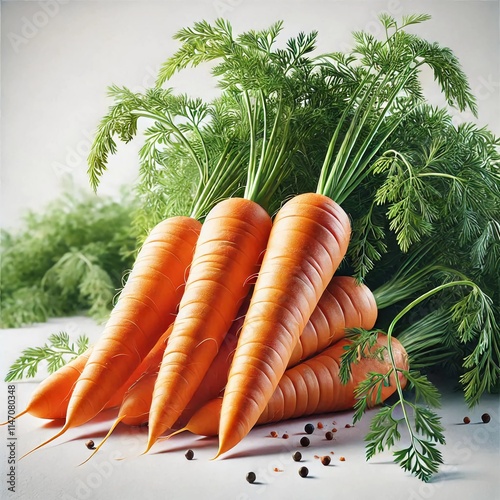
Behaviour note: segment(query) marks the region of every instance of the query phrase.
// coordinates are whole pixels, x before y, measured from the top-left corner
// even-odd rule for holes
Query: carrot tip
[[[64,425],[62,429],[52,437],[45,441],[28,452],[21,456],[19,460],[21,460],[27,456],[34,452],[53,441],[59,437],[63,434],[68,430],[69,426],[67,425],[68,424]]]
[[[99,450],[104,444],[110,436],[120,422],[125,418],[126,418],[126,415],[121,415],[123,416],[118,417],[115,421],[106,435],[101,442],[95,449],[91,455],[85,460],[81,463],[78,465],[80,466],[84,464],[90,460]]]
[[[177,430],[165,436],[158,438],[158,441],[164,441],[169,439],[172,437],[181,433],[190,430],[186,427],[184,427],[182,428]]]
[[[28,408],[26,408],[26,409],[14,416],[8,419],[7,421],[0,423],[0,426],[3,426],[12,423],[12,422],[28,412]]]

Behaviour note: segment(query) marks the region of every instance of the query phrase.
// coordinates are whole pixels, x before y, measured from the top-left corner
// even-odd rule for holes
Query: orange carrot
[[[68,403],[76,381],[82,372],[85,365],[90,356],[92,346],[90,348],[51,374],[38,385],[32,395],[25,409],[13,418],[16,419],[25,414],[29,414],[35,417],[45,419],[60,419],[65,418]]]
[[[354,278],[349,276],[334,276],[323,294],[304,329],[293,351],[288,363],[287,368],[291,367],[303,360],[320,352],[340,339],[344,337],[346,329],[361,328],[368,330],[372,329],[377,319],[378,311],[374,295],[368,287],[362,283],[358,284]]]
[[[39,384],[33,393],[25,409],[13,418],[17,418],[25,414],[29,414],[35,417],[45,419],[64,419],[66,415],[68,404],[76,382],[83,370],[90,356],[92,350],[92,346],[84,352],[51,374]],[[168,330],[160,339],[157,344],[139,366],[131,375],[125,384],[115,392],[114,396],[110,399],[103,409],[107,409],[112,408],[120,404],[126,392],[129,388],[149,365],[151,355],[161,346],[157,345],[163,342],[163,347],[170,330]],[[160,356],[164,353],[162,349]]]
[[[130,275],[117,303],[112,312],[103,333],[94,347],[82,373],[79,377],[69,401],[65,425],[57,434],[29,452],[29,454],[60,436],[70,428],[81,425],[96,416],[112,397],[117,387],[120,387],[140,364],[172,322],[182,295],[186,278],[202,223],[192,218],[179,216],[167,219],[155,226],[142,246]]]
[[[355,327],[370,329],[374,326],[377,314],[377,307],[372,293],[366,285],[356,283],[354,278],[346,276],[334,276],[321,298],[308,323],[292,355],[288,368],[296,364],[301,360],[315,355],[344,336],[346,329]],[[227,382],[230,367],[239,332],[249,305],[251,293],[249,293],[241,307],[237,319],[235,319],[206,375],[180,417],[175,423],[175,427],[182,426],[186,423],[191,415],[207,401],[218,396],[223,390]],[[126,414],[121,421],[129,425],[139,425],[147,422],[154,384],[157,377],[158,369],[146,373],[130,389],[124,398],[120,412]]]
[[[281,208],[275,218],[252,298],[239,339],[223,400],[219,433],[219,455],[236,445],[255,424],[277,386],[286,368],[296,344],[320,298],[336,271],[346,252],[350,237],[350,224],[348,216],[339,205],[325,195],[306,193],[293,198]]]
[[[342,338],[323,352],[287,370],[257,421],[255,425],[261,425],[316,414],[335,412],[353,408],[356,401],[355,392],[356,386],[372,372],[386,374],[393,368],[385,350],[383,361],[376,356],[370,357],[368,352],[356,363],[351,365],[351,377],[347,384],[342,384],[339,375],[341,357],[350,341]],[[175,434],[185,431],[207,436],[217,436],[223,398],[218,397],[208,402],[194,414],[184,428],[177,430]],[[391,339],[397,369],[408,370],[408,358],[405,350],[395,337]],[[391,372],[390,384],[381,386],[380,401],[376,399],[377,388],[372,394],[371,403],[375,405],[385,400],[396,391],[395,374]],[[387,335],[379,335],[376,343],[371,350],[372,355],[378,349],[387,345]],[[406,381],[398,371],[403,388]]]
[[[121,401],[119,413],[117,417],[106,435],[92,453],[81,465],[85,463],[95,455],[108,439],[120,422],[130,425],[140,425],[147,422],[152,393],[161,360],[172,329],[172,325],[165,331],[153,348],[140,365],[141,371],[136,370],[127,383],[127,390],[121,393]]]
[[[123,397],[118,416],[106,435],[93,452],[81,465],[92,458],[104,444],[120,423],[132,426],[139,426],[147,423],[155,384],[166,345],[164,342],[163,349],[159,350],[152,356],[148,356],[150,363],[144,372],[128,390]],[[177,428],[184,425],[195,411],[210,400],[218,396],[222,391],[226,383],[228,370],[237,341],[237,334],[244,318],[240,317],[235,320],[230,330],[226,336],[217,355],[211,365],[201,384],[179,419],[176,423]],[[172,330],[170,326],[168,334]]]
[[[148,443],[145,452],[149,450],[160,435],[173,426],[194,394],[216,355],[251,285],[251,278],[257,271],[261,256],[265,249],[272,224],[269,216],[265,210],[253,201],[241,198],[231,198],[218,203],[207,215],[199,236],[186,285],[154,389],[153,398],[150,410]]]

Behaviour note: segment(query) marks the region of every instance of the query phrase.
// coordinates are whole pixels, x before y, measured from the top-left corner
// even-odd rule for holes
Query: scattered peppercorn
[[[300,441],[301,446],[305,447],[309,446],[310,442],[309,438],[308,438],[304,436],[304,437],[301,438]]]
[[[256,474],[253,472],[249,472],[248,474],[247,472],[246,478],[247,482],[252,483],[254,483],[256,479]]]
[[[188,460],[192,460],[194,457],[194,451],[192,449],[188,449],[185,454],[186,459]]]
[[[286,433],[285,432],[282,436],[283,439],[288,439],[289,437],[290,436]]]
[[[333,427],[335,428],[332,428],[332,432],[334,433],[337,432],[337,428]]]
[[[279,467],[274,467],[274,472],[283,472],[283,470],[278,468]]]
[[[346,425],[345,423],[345,428],[350,428],[353,426],[351,424],[347,423]]]
[[[276,436],[277,438],[278,434],[276,431],[271,431],[270,433],[271,437],[275,438]]]
[[[481,417],[482,422],[485,423],[489,423],[491,419],[490,415],[488,413],[484,413]]]
[[[340,457],[339,458],[340,461],[345,461],[345,457],[342,456]]]
[[[299,468],[298,472],[300,476],[305,478],[306,477],[308,476],[309,471],[307,467],[303,466],[304,467]]]
[[[321,463],[326,466],[330,464],[331,460],[331,457],[327,455],[321,457]]]
[[[317,427],[318,429],[322,429],[324,427],[322,422],[318,422],[317,425]]]
[[[329,431],[328,430],[325,434],[325,438],[328,440],[333,440],[333,432]]]
[[[309,423],[305,425],[304,429],[307,434],[312,434],[314,431],[314,425],[310,423]]]
[[[95,449],[95,444],[93,440],[89,440],[85,443],[87,448],[92,450]]]
[[[470,422],[470,418],[467,416],[463,418],[463,423],[465,424],[469,424]]]

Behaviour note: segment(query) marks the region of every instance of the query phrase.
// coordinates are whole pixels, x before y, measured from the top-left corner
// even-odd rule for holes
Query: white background
[[[303,31],[319,30],[319,51],[343,50],[351,43],[351,31],[362,29],[375,33],[381,32],[376,17],[383,11],[398,17],[410,13],[429,13],[433,19],[415,28],[419,35],[453,49],[467,74],[479,105],[479,122],[500,135],[500,5],[498,0],[471,1],[391,0],[380,1],[318,0],[231,0],[101,1],[52,0],[30,1],[19,0],[1,2],[2,55],[1,64],[1,185],[0,226],[10,228],[19,225],[21,216],[29,209],[39,210],[50,200],[58,196],[64,185],[80,186],[90,192],[86,171],[86,160],[95,129],[111,102],[106,95],[107,86],[116,84],[139,90],[153,85],[158,67],[178,46],[171,36],[181,28],[203,19],[211,21],[223,16],[232,22],[235,33],[252,28],[263,28],[280,18],[285,24],[282,41]],[[137,140],[120,147],[118,156],[111,158],[108,172],[103,178],[98,195],[116,193],[120,185],[131,186],[137,176],[137,151],[141,141]],[[183,74],[172,82],[179,91],[210,98],[216,92],[206,70]],[[425,75],[430,102],[441,104],[430,75]],[[467,113],[455,117],[456,123],[474,118]]]

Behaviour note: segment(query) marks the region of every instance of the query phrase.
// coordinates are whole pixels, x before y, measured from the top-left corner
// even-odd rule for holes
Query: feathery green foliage
[[[67,194],[38,213],[31,212],[26,215],[24,224],[17,232],[2,230],[1,249],[1,324],[4,328],[21,326],[33,323],[46,321],[49,317],[86,313],[99,320],[106,318],[110,311],[117,291],[121,289],[123,273],[132,266],[136,247],[136,239],[130,228],[134,203],[126,199],[116,201],[85,196],[77,197]]]
[[[47,343],[40,347],[25,349],[11,367],[5,378],[5,382],[9,382],[25,378],[32,378],[36,376],[41,363],[47,363],[47,370],[49,374],[53,373],[70,361],[86,351],[89,345],[89,338],[85,335],[80,335],[75,342],[70,342],[69,335],[65,332],[58,332],[60,333],[50,335]]]

